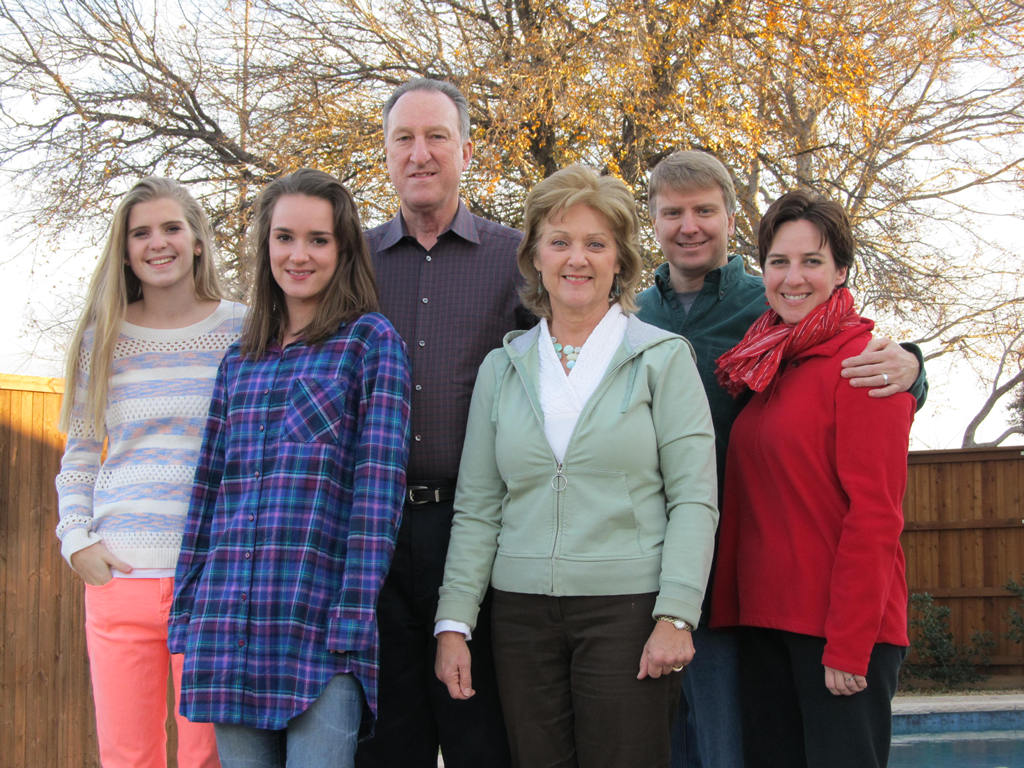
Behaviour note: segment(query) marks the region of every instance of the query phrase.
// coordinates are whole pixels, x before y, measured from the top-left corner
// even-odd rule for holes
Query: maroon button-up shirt
[[[412,419],[408,482],[412,484],[454,484],[458,472],[470,401],[479,366],[488,351],[499,346],[506,331],[531,327],[537,320],[521,306],[516,289],[521,282],[515,257],[522,233],[471,214],[461,202],[453,220],[428,252],[408,232],[401,214],[366,233],[377,276],[382,311],[405,340],[412,366]]]

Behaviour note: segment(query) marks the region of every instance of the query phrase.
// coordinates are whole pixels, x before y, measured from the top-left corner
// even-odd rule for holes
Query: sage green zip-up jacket
[[[436,618],[475,624],[479,605],[489,583],[502,591],[559,596],[658,593],[653,615],[677,616],[696,626],[711,564],[718,516],[714,437],[708,405],[689,344],[682,338],[629,316],[625,336],[604,377],[582,411],[561,464],[556,461],[545,436],[538,389],[538,328],[506,334],[502,348],[492,351],[482,363],[474,389],[456,493],[454,518]]]

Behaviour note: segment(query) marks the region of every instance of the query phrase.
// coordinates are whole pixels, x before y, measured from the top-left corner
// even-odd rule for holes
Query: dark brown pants
[[[677,675],[636,680],[643,647],[653,629],[654,594],[589,597],[554,597],[493,591],[493,643],[498,685],[512,752],[513,765],[522,768],[619,768],[623,766],[668,767],[670,722],[680,679]]]

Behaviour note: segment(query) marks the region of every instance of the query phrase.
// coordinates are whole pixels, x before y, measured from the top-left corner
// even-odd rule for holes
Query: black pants
[[[866,690],[850,696],[835,696],[826,689],[822,660],[825,639],[772,629],[744,628],[740,631],[739,668],[746,768],[883,768],[887,765],[891,734],[891,700],[897,688],[899,668],[906,653],[906,648],[887,644],[875,644],[869,661]]]
[[[655,594],[590,597],[556,597],[495,591],[493,608],[494,648],[502,704],[506,714],[514,767],[519,768],[656,768],[668,767],[670,723],[680,681],[677,674],[636,680],[642,651],[654,625],[652,615]]]
[[[356,768],[436,768],[439,745],[447,768],[504,768],[509,765],[508,745],[497,692],[491,650],[489,598],[485,602],[469,645],[472,653],[472,680],[476,695],[467,701],[454,701],[433,673],[437,642],[433,636],[434,619],[447,549],[453,510],[451,501],[405,506],[391,569],[381,592],[377,612],[381,642],[381,665],[379,711],[374,737],[360,744],[356,756]]]

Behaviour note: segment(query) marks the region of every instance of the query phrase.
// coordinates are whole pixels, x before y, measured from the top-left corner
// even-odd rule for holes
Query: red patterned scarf
[[[796,325],[786,325],[774,310],[770,309],[758,318],[738,344],[718,358],[716,374],[720,384],[735,397],[748,388],[757,392],[765,390],[775,378],[783,362],[793,358],[800,353],[832,337],[842,330],[857,324],[860,320],[854,309],[852,296],[847,288],[837,288],[827,300],[816,307]]]

